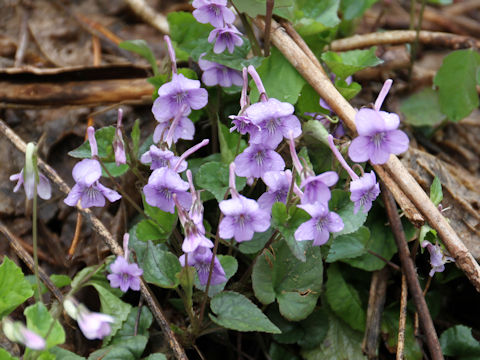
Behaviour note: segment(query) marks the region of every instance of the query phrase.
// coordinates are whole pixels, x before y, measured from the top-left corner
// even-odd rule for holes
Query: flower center
[[[327,219],[324,217],[320,218],[319,218],[316,224],[316,228],[319,232],[323,231],[323,230],[327,223]]]
[[[260,150],[255,153],[254,158],[256,162],[257,166],[262,166],[265,156],[265,152],[264,150]]]
[[[214,13],[215,16],[219,16],[221,11],[220,10],[219,6],[215,5],[216,4],[211,4],[209,7],[210,11]]]
[[[175,100],[177,103],[178,104],[184,103],[183,102],[186,97],[187,97],[187,93],[185,92],[182,92],[178,93],[174,96]]]
[[[372,140],[374,144],[375,148],[379,148],[381,145],[385,136],[385,132],[378,132],[380,133],[376,133],[372,138]]]
[[[270,135],[276,132],[279,122],[276,118],[272,118],[267,122],[266,127],[267,130]]]
[[[169,188],[163,187],[159,189],[159,192],[165,199],[170,200],[172,199],[172,192]]]
[[[94,183],[93,185],[92,185],[86,189],[85,194],[90,200],[94,200],[97,196],[99,192]]]

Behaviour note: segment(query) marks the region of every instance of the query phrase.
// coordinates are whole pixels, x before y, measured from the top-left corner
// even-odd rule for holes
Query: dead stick
[[[273,12],[274,4],[274,0],[267,0],[266,3],[265,29],[264,34],[264,56],[267,57],[270,55],[270,39],[271,27],[271,23]]]
[[[164,34],[169,34],[169,25],[165,16],[158,13],[152,8],[143,0],[124,0],[136,14],[146,22],[155,28],[159,31]]]
[[[450,253],[455,259],[458,266],[466,275],[478,291],[480,291],[480,267],[453,229],[405,167],[396,156],[391,155],[389,161],[382,167],[387,171],[383,174],[389,175],[399,188],[409,199],[437,232]],[[272,42],[319,94],[342,120],[351,131],[356,132],[355,119],[356,111],[344,97],[339,93],[330,80],[309,58],[276,22],[272,19]],[[261,18],[257,18],[254,23],[263,31],[264,23]],[[398,194],[396,199],[401,207],[404,202],[403,197]]]
[[[381,325],[381,319],[386,298],[387,283],[390,272],[387,266],[381,270],[373,272],[370,286],[367,313],[366,328],[362,344],[362,350],[367,356],[369,360],[378,359],[378,350]]]
[[[434,325],[417,276],[414,263],[410,256],[410,252],[407,243],[401,222],[394,199],[387,187],[381,182],[382,192],[382,196],[390,224],[398,250],[399,255],[403,272],[406,277],[409,289],[416,307],[419,314],[421,325],[426,338],[426,342],[433,360],[438,360],[443,359],[443,356]]]
[[[156,299],[150,289],[142,277],[141,282],[141,292],[161,329],[167,338],[169,344],[178,360],[188,360],[187,356],[175,337],[165,316]],[[77,209],[81,212],[83,216],[92,226],[109,247],[112,253],[118,256],[123,256],[123,251],[111,234],[101,221],[92,213],[90,209],[85,209],[77,204]],[[52,181],[56,184],[63,193],[67,194],[70,192],[70,188],[56,172],[55,170],[39,158],[38,163],[40,170]],[[26,144],[21,138],[0,119],[0,132],[22,152],[25,152]]]
[[[404,357],[405,339],[406,320],[407,314],[407,302],[408,292],[406,276],[402,274],[401,291],[400,313],[399,320],[398,334],[397,341],[397,345],[396,360],[403,360]]]
[[[373,33],[358,35],[342,39],[332,41],[329,48],[333,51],[345,51],[355,49],[368,47],[376,45],[388,44],[393,45],[397,44],[412,43],[416,37],[416,31],[412,30],[395,30],[379,33]],[[443,32],[419,31],[419,41],[424,44],[446,47],[451,49],[470,48],[480,48],[480,40],[466,36]]]
[[[4,223],[0,221],[0,230],[5,236],[9,242],[11,246],[15,252],[17,254],[33,273],[34,271],[34,261],[31,255],[23,248],[21,244],[22,240],[12,233]],[[57,299],[59,302],[63,302],[63,296],[61,292],[55,285],[40,266],[38,269],[39,276],[41,280],[50,291]]]

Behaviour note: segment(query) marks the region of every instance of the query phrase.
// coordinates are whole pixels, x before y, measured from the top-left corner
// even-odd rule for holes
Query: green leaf
[[[148,241],[147,246],[141,251],[140,249],[136,249],[138,264],[144,270],[143,278],[148,282],[164,288],[176,288],[179,284],[179,278],[175,275],[181,271],[181,266],[177,257],[173,253],[161,249],[159,245],[155,245],[150,241]]]
[[[308,142],[309,138],[316,142],[320,142],[328,146],[327,138],[329,133],[321,122],[317,120],[308,120],[303,126],[302,132],[306,142]]]
[[[480,358],[480,342],[473,337],[471,328],[462,325],[458,325],[450,328],[443,332],[439,339],[444,355],[453,357],[459,360],[474,360]]]
[[[449,5],[453,3],[453,0],[428,0],[426,1],[433,4],[444,5]]]
[[[362,225],[356,232],[335,237],[332,240],[326,261],[330,263],[340,260],[354,258],[364,254],[366,250],[365,246],[370,238],[370,232],[368,228]]]
[[[265,60],[263,62],[261,66],[257,68],[257,72],[262,80],[268,96],[275,98],[283,102],[287,102],[293,104],[297,102],[300,92],[305,84],[306,82],[303,78],[278,49],[272,47],[270,56]],[[254,102],[259,99],[259,93],[252,79],[250,83],[251,90],[250,95],[251,101]],[[279,74],[281,74],[281,86],[279,86]]]
[[[229,329],[240,331],[257,331],[271,333],[280,333],[280,331],[262,312],[259,308],[243,295],[235,292],[225,291],[218,294],[212,298],[210,305],[212,311],[216,316],[209,314],[212,321],[219,325]]]
[[[365,11],[379,0],[341,0],[340,8],[343,14],[343,20],[351,20],[357,17],[362,16]]]
[[[319,104],[320,99],[320,95],[315,91],[311,85],[307,83],[303,87],[300,93],[296,107],[298,113],[302,114],[307,112],[314,113],[322,113],[324,109]]]
[[[363,307],[358,293],[355,288],[347,283],[343,277],[337,264],[331,264],[327,271],[326,297],[330,306],[334,312],[355,330],[364,331],[366,319],[366,313],[364,307]]]
[[[362,352],[362,342],[363,334],[350,328],[348,325],[331,313],[329,313],[328,316],[329,329],[325,338],[320,346],[316,348],[302,351],[302,355],[305,360],[354,360],[362,360],[366,359]]]
[[[154,220],[155,224],[158,228],[159,232],[161,232],[164,234],[159,239],[168,239],[177,221],[177,214],[175,213],[166,212],[156,207],[150,205],[146,202],[143,193],[142,195],[142,200],[145,213],[152,219]]]
[[[136,119],[133,126],[131,133],[132,144],[132,148],[131,150],[133,153],[134,158],[137,159],[139,156],[140,136],[141,136],[140,127],[140,120]]]
[[[255,233],[253,237],[250,241],[241,242],[238,247],[241,252],[245,254],[252,254],[256,253],[261,250],[270,238],[274,231],[271,226],[267,231],[260,233]]]
[[[27,327],[42,337],[46,340],[46,349],[49,349],[54,346],[65,342],[65,332],[58,320],[54,320],[43,303],[39,302],[26,308],[24,312],[27,322]]]
[[[157,75],[159,72],[155,57],[151,49],[145,40],[140,39],[138,40],[130,40],[124,41],[118,44],[119,47],[126,50],[136,53],[146,59],[150,64],[155,75]]]
[[[88,360],[135,360],[139,359],[145,348],[148,341],[148,337],[140,335],[137,335],[122,342],[102,348],[90,354]]]
[[[378,65],[384,62],[375,55],[376,47],[373,47],[367,50],[354,50],[337,53],[332,51],[328,51],[322,54],[322,59],[333,73],[342,79],[345,79],[360,70]]]
[[[271,342],[269,352],[269,359],[274,360],[300,360],[300,358],[294,354],[293,355],[292,350],[286,347],[280,345],[275,342]]]
[[[147,357],[142,360],[167,360],[166,356],[164,354],[158,353],[153,353],[155,354],[151,354]]]
[[[219,293],[224,289],[226,284],[231,277],[235,274],[238,268],[238,264],[237,260],[233,257],[228,255],[218,255],[218,258],[225,272],[226,279],[227,279],[224,283],[215,285],[210,285],[209,289],[208,296],[211,297]],[[205,291],[207,285],[201,285],[197,274],[195,277],[195,285],[199,290]]]
[[[112,339],[111,344],[115,344],[123,342],[134,336],[135,328],[137,320],[139,309],[138,307],[133,307],[130,311],[126,320],[118,331]],[[138,319],[137,335],[141,335],[148,336],[148,330],[152,323],[153,317],[147,306],[143,306],[140,312],[140,316]]]
[[[387,222],[383,209],[379,207],[374,207],[370,212],[365,226],[370,230],[370,236],[369,240],[365,246],[367,249],[379,255],[388,260],[398,251],[390,228],[384,224]],[[370,253],[366,253],[357,257],[349,259],[344,259],[343,261],[355,267],[368,271],[372,271],[382,269],[386,263]]]
[[[111,332],[108,337],[104,338],[104,344],[108,344],[112,338],[118,331],[122,326],[122,325],[127,318],[132,308],[132,306],[124,302],[115,295],[110,291],[109,292],[110,287],[106,288],[96,283],[90,284],[95,287],[99,295],[101,306],[101,312],[112,316],[115,321],[111,325]]]
[[[294,23],[295,27],[300,34],[300,35],[305,36],[314,35],[336,26],[341,22],[337,14],[341,0],[296,0],[293,15],[288,18]]]
[[[1,348],[0,349],[0,360],[20,360],[16,357],[14,357],[9,354],[5,349]]]
[[[236,155],[242,152],[247,146],[245,140],[241,139],[241,135],[237,132],[230,132],[228,128],[218,120],[218,131],[220,147],[220,150],[222,162],[228,165],[235,159]],[[236,152],[237,148],[237,145],[240,140],[240,144],[238,149],[238,153]]]
[[[56,346],[49,350],[53,355],[55,355],[55,360],[86,360],[85,358],[67,350]]]
[[[322,288],[323,276],[322,278],[323,267],[321,259],[321,252],[320,247],[312,246],[310,242],[305,242],[306,257],[306,261],[303,262],[291,256],[290,249],[284,240],[273,244],[270,251],[265,250],[257,259],[255,263],[252,275],[252,284],[255,295],[259,301],[265,304],[271,304],[276,298],[279,304],[280,313],[286,318],[293,321],[298,321],[304,319],[313,311]]]
[[[383,311],[382,315],[381,330],[388,348],[394,351],[397,348],[398,334],[399,302],[395,302]],[[423,353],[414,334],[413,321],[412,322],[413,316],[407,316],[407,319],[405,331],[405,352],[404,356],[406,360],[419,360],[423,359]]]
[[[445,121],[446,117],[440,110],[439,96],[438,92],[430,88],[426,88],[421,91],[416,93],[401,101],[400,110],[405,116],[405,122],[411,125],[419,127],[420,126],[428,126],[432,127],[437,126],[444,121]]]
[[[129,170],[129,166],[126,164],[120,164],[118,167],[115,162],[104,162],[103,164],[108,171],[109,172],[107,173],[102,167],[102,176],[107,177],[108,177],[108,174],[109,173],[112,177],[116,177],[120,176],[124,174]]]
[[[344,227],[342,231],[334,233],[333,236],[335,237],[340,235],[347,234],[354,232],[360,228],[364,224],[367,217],[367,213],[365,213],[361,210],[354,214],[354,203],[350,199],[348,192],[338,189],[332,190],[332,196],[329,205],[330,211],[336,212],[342,219],[344,223]]]
[[[150,240],[155,240],[166,239],[165,233],[163,231],[153,220],[141,220],[137,225],[136,230],[136,234],[139,240],[146,242]]]
[[[248,15],[253,18],[259,15],[266,15],[266,0],[232,0],[232,1],[239,12],[244,13]],[[294,1],[292,0],[276,0],[274,4],[274,13],[278,13],[276,10],[291,6]]]
[[[200,187],[210,192],[214,195],[218,202],[222,201],[229,187],[229,167],[227,164],[218,162],[209,162],[201,166],[196,176],[196,184]],[[242,177],[236,177],[235,180],[237,190],[240,191],[246,186],[246,178]]]
[[[210,61],[221,64],[230,68],[240,71],[245,67],[251,65],[256,68],[260,66],[264,59],[263,57],[259,57],[257,56],[247,59],[247,57],[251,49],[251,43],[245,38],[243,45],[235,47],[234,53],[229,53],[228,51],[218,54],[214,53],[212,49],[205,54],[202,59]]]
[[[302,209],[293,206],[291,206],[287,215],[286,205],[278,202],[272,206],[272,224],[275,229],[279,231],[283,238],[284,238],[292,253],[299,261],[306,262],[305,252],[306,253],[307,242],[300,242],[296,240],[294,234],[300,225],[310,219],[310,215]]]
[[[95,131],[95,138],[97,142],[98,150],[98,155],[101,160],[105,162],[113,162],[114,160],[113,142],[115,135],[115,127],[111,126],[107,126],[99,129]],[[75,158],[91,158],[91,150],[90,146],[89,141],[85,141],[82,145],[71,151],[67,154]]]
[[[452,121],[457,122],[469,115],[473,110],[479,106],[479,98],[476,89],[476,76],[478,68],[480,64],[480,54],[473,50],[459,50],[451,53],[444,58],[442,66],[438,71],[434,79],[434,83],[439,89],[440,110]]]
[[[433,205],[438,206],[443,199],[442,185],[441,184],[439,179],[436,175],[430,187],[430,200],[435,204]]]
[[[3,262],[0,266],[0,319],[12,312],[17,307],[33,295],[33,291],[29,282],[25,280],[24,275],[19,267],[6,256],[4,256]]]
[[[349,85],[345,80],[338,78],[335,81],[335,86],[337,89],[346,100],[350,100],[354,97],[360,92],[362,88],[360,84],[354,81],[352,81]]]
[[[207,39],[210,32],[214,29],[212,25],[208,24],[201,24],[195,19],[191,13],[183,12],[170,12],[167,16],[170,29],[171,39],[176,43],[177,47],[176,55],[178,60],[187,60],[192,53],[194,60],[197,61],[200,54],[207,51],[212,48],[212,44],[208,43]]]

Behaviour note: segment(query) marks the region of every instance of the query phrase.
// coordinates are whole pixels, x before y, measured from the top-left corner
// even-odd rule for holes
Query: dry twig
[[[161,308],[148,285],[142,278],[141,281],[141,294],[145,299],[155,319],[160,326],[172,349],[175,356],[178,360],[188,360],[184,350],[179,343],[171,329],[169,324]],[[116,241],[102,222],[92,213],[90,209],[85,209],[77,204],[77,209],[81,212],[83,216],[92,226],[108,246],[113,254],[117,256],[123,256],[123,251]],[[55,170],[39,158],[38,165],[41,171],[52,181],[56,184],[63,193],[67,194],[70,192],[70,188],[56,172]],[[26,148],[26,143],[11,129],[0,119],[0,131],[20,152],[25,152]]]
[[[406,323],[407,311],[407,299],[408,295],[407,280],[405,275],[402,275],[401,296],[400,311],[399,322],[397,343],[396,360],[404,360],[405,336]]]
[[[383,175],[387,174],[397,184],[399,188],[409,199],[428,222],[437,232],[450,253],[455,259],[458,266],[466,275],[478,291],[480,291],[480,267],[453,229],[424,191],[396,156],[391,155],[389,161],[382,166],[386,170]],[[325,73],[317,67],[294,41],[286,33],[276,22],[272,20],[272,42],[320,95],[351,131],[356,132],[355,119],[356,111],[344,97],[339,93]],[[264,22],[261,18],[256,18],[255,23],[263,32]],[[401,206],[404,201],[403,196],[398,195],[397,200]]]
[[[153,9],[143,0],[124,0],[136,14],[146,22],[155,28],[159,31],[164,34],[169,34],[169,26],[166,17],[158,13]]]

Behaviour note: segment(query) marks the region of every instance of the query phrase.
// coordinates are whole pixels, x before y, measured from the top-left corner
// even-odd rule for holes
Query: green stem
[[[37,215],[37,193],[38,175],[38,171],[36,168],[35,174],[34,189],[33,200],[32,223],[33,250],[34,266],[34,272],[36,280],[37,289],[36,296],[36,302],[42,302],[40,282],[39,274],[38,253],[38,238]]]
[[[262,52],[261,49],[250,22],[244,14],[238,11],[238,9],[237,8],[237,12],[244,28],[247,36],[249,39],[252,47],[252,51],[255,56],[262,56]]]

